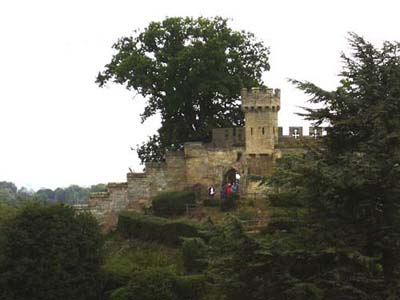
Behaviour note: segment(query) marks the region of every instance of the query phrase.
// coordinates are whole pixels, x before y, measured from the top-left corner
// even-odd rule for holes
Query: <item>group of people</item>
[[[221,186],[221,199],[225,199],[226,197],[232,193],[237,193],[238,191],[238,184],[235,182],[231,183],[226,183]],[[214,186],[212,184],[208,189],[208,195],[212,198],[215,196],[216,192],[216,190]]]

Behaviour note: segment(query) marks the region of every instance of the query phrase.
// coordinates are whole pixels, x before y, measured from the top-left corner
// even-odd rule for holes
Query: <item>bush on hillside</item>
[[[225,198],[221,200],[220,207],[222,211],[227,211],[231,210],[235,208],[238,200],[239,200],[239,195],[236,193],[230,193],[230,194],[225,197]]]
[[[188,206],[189,207],[193,207],[195,204],[195,193],[192,191],[175,191],[173,192],[166,192],[158,195],[152,199],[152,207],[155,215],[160,216],[175,216],[184,214]]]
[[[103,255],[103,238],[98,224],[94,217],[88,214],[76,214],[73,208],[65,205],[45,206],[38,203],[31,203],[19,209],[15,216],[5,221],[1,227],[0,268],[0,299],[21,299],[42,300],[99,299],[102,291],[102,277],[101,266]]]
[[[305,205],[304,200],[299,197],[295,191],[284,191],[286,192],[272,193],[268,195],[268,199],[270,203],[271,206],[278,207],[304,207]]]
[[[130,238],[136,238],[147,241],[154,241],[169,245],[178,245],[182,242],[180,237],[200,237],[201,235],[194,223],[182,220],[170,220],[163,218],[131,212],[119,214],[117,229],[123,236]]]
[[[182,255],[185,268],[189,273],[198,273],[202,271],[207,267],[207,263],[205,259],[207,247],[203,239],[199,238],[184,238],[182,246]]]
[[[207,198],[203,200],[203,205],[206,207],[219,207],[220,205],[220,200],[216,198]]]
[[[198,299],[198,292],[204,289],[203,284],[204,280],[202,276],[178,276],[169,270],[160,268],[155,268],[133,273],[131,280],[128,285],[115,291],[111,296],[111,300],[166,300],[189,299]]]

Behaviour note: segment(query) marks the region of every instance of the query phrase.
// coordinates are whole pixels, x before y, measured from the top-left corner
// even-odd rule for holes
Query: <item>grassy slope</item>
[[[168,267],[177,274],[181,274],[183,271],[183,264],[180,249],[171,248],[155,243],[146,242],[138,240],[126,240],[114,233],[108,236],[105,247],[106,251],[106,256],[103,268],[105,271],[122,276],[128,276],[133,272],[155,267]]]

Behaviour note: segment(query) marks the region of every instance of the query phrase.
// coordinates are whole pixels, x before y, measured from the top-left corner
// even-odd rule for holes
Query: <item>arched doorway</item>
[[[226,172],[225,173],[223,179],[222,184],[233,183],[239,183],[238,180],[240,181],[240,175],[233,167]]]
[[[222,182],[222,186],[224,186],[228,184],[232,184],[231,185],[235,184],[237,188],[237,190],[240,185],[240,182],[241,176],[239,172],[236,169],[232,168],[225,172],[225,173],[223,176]]]

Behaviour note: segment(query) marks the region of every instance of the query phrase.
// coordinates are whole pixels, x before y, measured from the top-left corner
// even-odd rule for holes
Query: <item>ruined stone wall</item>
[[[128,197],[132,203],[133,202],[142,201],[143,202],[150,199],[161,192],[177,190],[183,190],[186,186],[186,164],[183,152],[175,152],[167,154],[165,162],[160,162],[146,163],[145,172],[141,173],[127,173],[128,191]]]
[[[212,146],[218,148],[240,147],[244,147],[245,145],[245,131],[244,127],[237,127],[233,128],[217,128],[212,130]]]
[[[136,200],[137,201],[144,200],[149,198],[151,194],[150,187],[150,180],[149,176],[145,173],[128,173],[127,176],[127,185],[128,199],[132,199],[132,201]]]
[[[89,209],[96,209],[100,214],[104,212],[113,211],[119,211],[123,209],[127,206],[128,199],[127,194],[127,183],[109,183],[107,186],[107,192],[93,193],[90,195],[89,202]]]
[[[278,112],[280,108],[280,89],[253,88],[249,90],[245,89],[241,90],[242,102],[242,108],[245,114],[246,126],[241,128],[219,128],[213,129],[211,143],[205,144],[198,142],[185,143],[183,151],[171,152],[167,153],[165,162],[147,163],[143,173],[127,173],[127,183],[109,183],[107,192],[92,194],[89,201],[89,209],[100,219],[106,220],[108,215],[112,215],[126,208],[138,210],[149,204],[151,198],[162,192],[180,190],[187,188],[195,189],[206,195],[208,186],[213,185],[219,194],[222,183],[227,179],[227,175],[233,168],[240,176],[240,193],[250,195],[265,195],[266,191],[265,186],[260,186],[260,177],[272,175],[275,161],[285,154],[305,153],[305,147],[317,142],[325,130],[321,127],[309,127],[309,135],[303,135],[303,128],[299,126],[289,128],[289,135],[285,136],[281,127],[278,127]]]
[[[117,214],[121,211],[128,207],[129,201],[127,195],[127,183],[109,183],[107,186],[107,192],[96,193],[92,193],[89,198],[88,205],[88,209],[99,221],[103,225],[108,229],[113,227],[116,223]]]
[[[243,147],[219,148],[210,147],[210,145],[204,145],[200,143],[187,143],[185,145],[186,177],[187,185],[201,185],[205,191],[208,186],[213,185],[218,188],[218,186],[222,183],[224,175],[233,168],[240,174],[244,173],[245,171],[243,164],[243,157],[244,149]]]
[[[184,189],[187,185],[186,180],[186,163],[184,151],[177,151],[179,152],[174,152],[166,154],[166,176],[167,190],[180,190]]]

